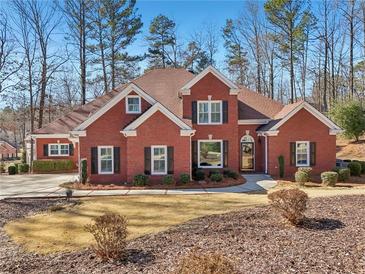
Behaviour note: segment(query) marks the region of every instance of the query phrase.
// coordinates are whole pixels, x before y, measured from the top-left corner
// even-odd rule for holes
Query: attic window
[[[141,113],[141,100],[140,96],[136,95],[130,95],[126,97],[126,113],[131,114],[136,114]]]

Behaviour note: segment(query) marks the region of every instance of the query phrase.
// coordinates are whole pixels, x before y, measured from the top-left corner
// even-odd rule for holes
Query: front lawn
[[[129,222],[128,228],[130,232],[129,240],[150,233],[156,233],[170,227],[204,215],[223,213],[229,211],[246,207],[251,207],[267,203],[266,195],[230,194],[204,194],[202,195],[174,195],[152,196],[137,196],[105,197],[81,199],[81,204],[54,212],[50,212],[14,221],[6,224],[5,229],[12,239],[16,242],[24,246],[26,250],[41,253],[50,253],[60,251],[68,251],[80,249],[89,246],[92,241],[90,234],[84,231],[84,225],[90,223],[93,217],[100,215],[108,211],[114,212],[124,215],[128,218]]]

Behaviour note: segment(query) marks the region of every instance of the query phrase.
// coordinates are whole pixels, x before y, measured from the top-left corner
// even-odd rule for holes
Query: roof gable
[[[239,91],[238,86],[231,81],[227,77],[212,66],[209,66],[201,72],[192,79],[181,88],[182,95],[190,95],[191,93],[190,89],[193,86],[204,77],[209,73],[211,73],[217,78],[230,88],[230,94],[235,95],[237,95]]]

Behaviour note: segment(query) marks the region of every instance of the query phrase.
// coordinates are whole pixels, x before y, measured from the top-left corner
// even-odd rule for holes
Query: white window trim
[[[126,97],[125,101],[126,113],[129,114],[137,114],[141,113],[141,97],[138,95],[129,95],[127,96]],[[128,99],[131,98],[138,98],[139,100],[139,111],[129,111],[128,104]]]
[[[98,174],[114,174],[114,147],[112,146],[100,146],[96,147],[98,148]],[[104,148],[111,148],[112,154],[112,171],[108,172],[110,171],[105,172],[101,171],[101,149]]]
[[[211,140],[207,139],[209,140],[198,140],[198,168],[204,168],[208,169],[217,168],[223,168],[224,163],[223,162],[224,158],[223,152],[224,154],[223,147],[223,140]],[[200,149],[201,143],[205,143],[203,142],[220,142],[221,144],[221,166],[201,166],[200,163]]]
[[[219,125],[223,123],[223,105],[221,100],[199,100],[201,101],[197,101],[197,124],[202,125]],[[211,103],[219,103],[220,105],[220,122],[211,122]],[[199,108],[199,104],[201,103],[208,103],[208,122],[206,123],[200,122],[200,117],[199,112],[200,114]]]
[[[309,167],[310,165],[310,142],[308,141],[296,141],[296,146],[295,150],[296,156],[296,167]],[[297,150],[298,144],[306,144],[307,146],[307,164],[298,164],[298,154]]]
[[[48,156],[51,157],[66,157],[70,156],[70,149],[69,145],[71,144],[65,143],[52,143],[48,144]],[[51,154],[51,152],[50,154],[51,150],[50,146],[52,145],[56,145],[58,149],[58,153],[56,154]],[[68,153],[66,154],[61,154],[61,145],[67,145],[68,147]]]
[[[165,145],[155,145],[151,146],[151,175],[166,175],[167,173],[167,166],[168,162],[167,155],[167,146]],[[164,172],[155,172],[154,169],[154,148],[164,148],[165,154],[164,152],[165,160],[165,168]]]

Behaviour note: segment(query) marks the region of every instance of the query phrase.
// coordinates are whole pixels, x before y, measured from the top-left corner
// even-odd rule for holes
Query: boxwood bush
[[[205,180],[205,175],[204,171],[200,170],[196,170],[193,177],[195,179],[193,180],[200,181]]]
[[[304,185],[304,183],[309,181],[309,177],[308,173],[300,170],[298,170],[295,174],[295,181],[301,184],[302,185]]]
[[[74,163],[70,160],[34,160],[33,163],[33,172],[39,173],[46,172],[57,172],[70,171],[74,169],[75,168]]]
[[[238,173],[228,169],[224,170],[223,173],[224,177],[236,179],[236,181],[239,177],[239,174]]]
[[[350,171],[351,176],[361,176],[361,164],[358,162],[352,162],[348,164],[348,169],[349,167]]]
[[[338,176],[338,180],[341,181],[345,182],[349,180],[350,178],[350,169],[348,168],[341,168],[337,170]]]
[[[180,181],[181,183],[186,184],[190,182],[190,178],[189,174],[183,173],[181,174],[180,175]]]
[[[355,160],[352,162],[356,162],[360,164],[361,168],[361,174],[365,174],[365,161],[361,161]]]
[[[29,171],[29,165],[25,163],[21,163],[23,164],[19,164],[18,167],[18,172],[21,173],[28,173]]]
[[[171,185],[175,183],[174,177],[171,175],[167,175],[163,177],[163,184],[167,185]]]
[[[322,184],[328,186],[335,186],[338,180],[338,172],[328,171],[326,172],[321,173],[321,176]]]
[[[223,180],[223,175],[219,173],[213,173],[210,177],[211,181],[215,182],[219,182]]]
[[[136,186],[144,186],[148,183],[149,177],[147,175],[141,174],[137,174],[139,175],[135,175],[133,181],[133,185]]]
[[[8,174],[11,175],[15,175],[16,173],[16,167],[12,165],[8,167]]]

